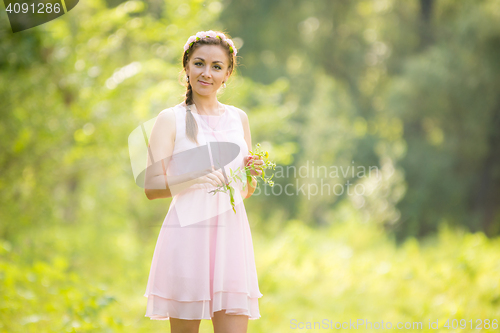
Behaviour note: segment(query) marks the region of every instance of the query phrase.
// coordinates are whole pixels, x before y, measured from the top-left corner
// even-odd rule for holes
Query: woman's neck
[[[193,96],[193,101],[195,105],[196,110],[199,114],[210,115],[219,115],[220,113],[220,104],[216,97],[204,98],[199,97],[201,96]]]

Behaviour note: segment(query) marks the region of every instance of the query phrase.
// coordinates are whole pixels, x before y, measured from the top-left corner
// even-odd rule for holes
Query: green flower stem
[[[218,192],[229,192],[230,201],[234,212],[236,213],[234,205],[234,188],[230,184],[234,181],[238,180],[243,183],[243,191],[248,186],[248,194],[252,188],[251,195],[259,184],[256,178],[260,177],[264,182],[272,187],[275,183],[271,180],[274,175],[268,178],[265,177],[265,169],[275,169],[276,164],[268,160],[269,155],[267,151],[262,151],[258,143],[255,152],[249,151],[250,155],[257,155],[260,159],[265,160],[264,165],[258,167],[262,171],[260,175],[252,175],[251,170],[257,171],[257,167],[253,164],[246,166],[241,170],[239,166],[236,170],[230,169],[230,175],[228,178],[228,184],[221,185],[207,193],[213,193],[214,195]],[[253,185],[255,180],[255,186]]]

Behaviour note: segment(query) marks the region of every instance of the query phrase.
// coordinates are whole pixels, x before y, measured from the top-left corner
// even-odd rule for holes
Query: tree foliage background
[[[201,30],[224,30],[235,39],[240,64],[218,99],[248,112],[254,145],[260,141],[277,163],[274,189],[266,188],[245,201],[254,238],[261,291],[261,320],[250,322],[250,331],[289,331],[291,318],[299,320],[366,318],[425,322],[449,318],[482,319],[483,329],[493,329],[493,319],[499,317],[500,288],[496,278],[500,272],[500,2],[493,0],[445,0],[263,1],[120,1],[88,0],[54,21],[13,35],[5,11],[0,14],[0,262],[0,330],[7,332],[50,331],[145,331],[165,328],[165,324],[144,318],[146,281],[155,241],[171,199],[149,201],[133,179],[127,138],[136,127],[183,100],[181,50],[188,37]],[[202,330],[210,331],[209,324],[203,321]]]

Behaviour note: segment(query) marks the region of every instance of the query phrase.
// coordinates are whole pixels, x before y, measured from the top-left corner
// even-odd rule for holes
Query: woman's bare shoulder
[[[239,115],[243,123],[248,122],[248,117],[246,112],[240,108],[237,107],[233,105],[228,105],[228,107],[229,107],[236,111]]]
[[[175,141],[176,131],[176,121],[175,108],[177,107],[170,107],[159,112],[156,122],[163,133],[170,133],[171,138]]]
[[[177,106],[174,106],[161,110],[158,115],[159,116],[161,115],[163,118],[167,117],[175,117],[175,113],[176,111],[179,107],[179,105],[175,105]]]

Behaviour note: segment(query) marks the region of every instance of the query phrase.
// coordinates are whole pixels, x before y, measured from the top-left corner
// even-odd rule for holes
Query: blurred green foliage
[[[182,85],[182,47],[189,36],[200,30],[225,30],[235,39],[240,64],[219,97],[221,102],[239,107],[249,114],[254,146],[258,141],[284,171],[313,166],[339,167],[338,177],[302,177],[284,173],[273,178],[276,190],[290,184],[313,189],[324,185],[344,189],[347,182],[364,190],[361,195],[337,194],[256,195],[245,201],[254,237],[261,291],[261,320],[250,322],[250,332],[288,331],[292,317],[300,321],[362,317],[390,321],[424,321],[449,318],[480,319],[499,317],[499,296],[500,169],[500,3],[495,0],[408,0],[301,1],[287,0],[245,2],[189,0],[116,1],[93,0],[82,2],[64,17],[16,34],[11,32],[6,15],[0,20],[0,273],[0,332],[88,332],[165,330],[166,323],[144,319],[146,300],[143,295],[156,238],[171,199],[149,201],[134,181],[127,143],[130,132],[162,111],[182,101],[186,90]],[[202,322],[202,331],[210,332],[210,323]],[[364,167],[367,174],[353,174]],[[374,166],[378,174],[367,173]]]
[[[274,234],[254,233],[253,238],[260,289],[264,296],[259,301],[261,319],[249,321],[249,332],[289,332],[294,322],[320,322],[324,319],[340,322],[362,319],[374,322],[422,322],[425,331],[429,322],[439,321],[439,332],[450,332],[443,326],[447,320],[462,319],[474,321],[499,318],[500,291],[498,276],[500,272],[500,241],[488,239],[482,232],[470,233],[465,230],[454,230],[442,223],[437,234],[423,242],[411,237],[400,245],[379,226],[361,222],[360,212],[351,205],[344,205],[341,209],[344,220],[328,227],[312,228],[298,220],[289,220],[285,228]],[[55,228],[38,233],[27,249],[14,248],[10,242],[3,241],[1,245],[0,282],[0,316],[0,332],[138,332],[167,331],[169,323],[165,321],[155,321],[144,317],[146,299],[143,295],[154,242],[144,243],[127,229],[117,230],[107,226],[100,231],[108,237],[92,234],[91,226],[79,228],[78,233],[71,229]],[[204,320],[199,332],[213,332],[211,322]],[[254,222],[252,227],[273,228],[262,221]],[[486,330],[483,322],[484,332],[496,332],[491,328]],[[362,328],[363,332],[379,331]],[[423,330],[406,330],[412,333]]]

